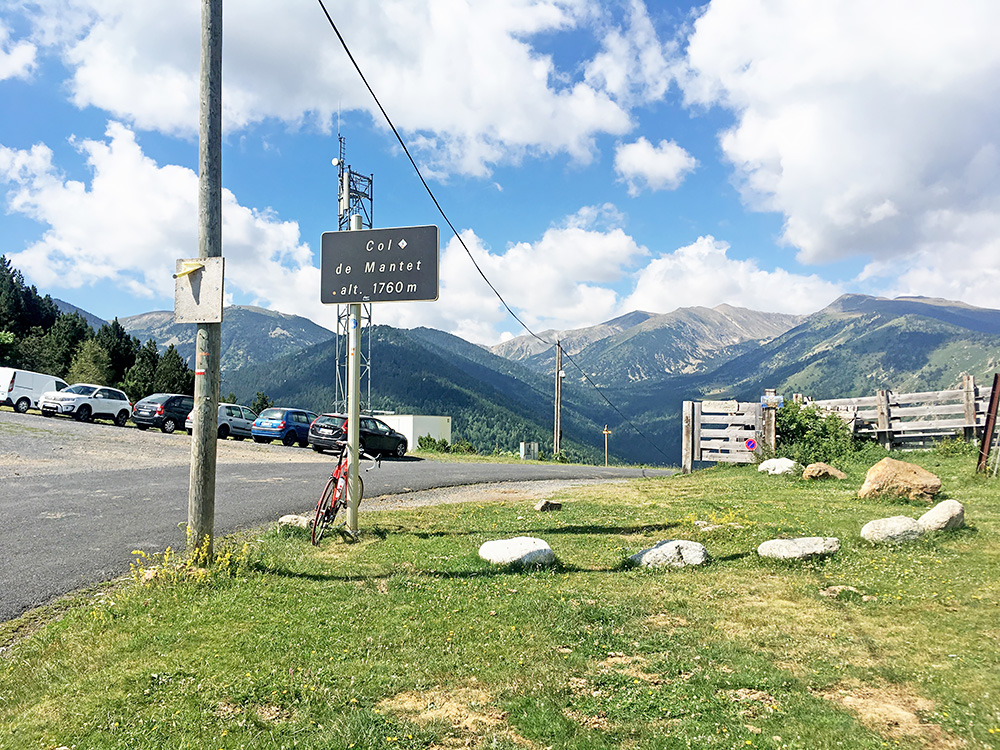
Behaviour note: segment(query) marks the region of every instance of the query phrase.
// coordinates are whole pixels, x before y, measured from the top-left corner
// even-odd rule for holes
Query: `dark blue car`
[[[273,440],[278,439],[286,446],[290,446],[297,442],[302,447],[308,446],[310,424],[318,417],[315,413],[299,409],[272,407],[262,411],[252,425],[251,432],[254,441],[260,443],[269,443]]]

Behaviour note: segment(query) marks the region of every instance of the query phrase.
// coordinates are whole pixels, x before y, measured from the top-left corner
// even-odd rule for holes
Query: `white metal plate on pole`
[[[174,323],[221,323],[223,318],[224,264],[224,257],[206,257],[208,258],[180,259],[176,260],[175,285],[175,302]]]

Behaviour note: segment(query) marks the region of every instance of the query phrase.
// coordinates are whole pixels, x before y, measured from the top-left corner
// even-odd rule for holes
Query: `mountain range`
[[[552,441],[555,340],[564,350],[562,403],[563,449],[572,457],[593,461],[602,460],[604,426],[612,430],[610,446],[615,459],[637,463],[670,464],[679,460],[681,402],[687,400],[730,398],[757,400],[766,388],[824,398],[870,395],[882,388],[904,391],[937,390],[955,386],[966,372],[985,384],[1000,367],[1000,311],[950,301],[916,297],[890,299],[848,294],[809,316],[766,313],[730,306],[682,308],[662,315],[636,311],[595,326],[519,337],[485,348],[435,329],[372,328],[370,408],[406,413],[441,414],[453,417],[453,440],[467,439],[481,451],[516,450],[520,441],[538,441],[545,451]],[[223,328],[223,393],[232,390],[246,404],[261,390],[276,402],[322,411],[334,408],[336,341],[332,332],[305,319],[256,307],[226,307]],[[173,324],[171,312],[154,312],[119,320],[128,331],[143,341],[153,337],[162,348],[173,343],[185,358],[193,354],[194,326]]]
[[[221,368],[223,372],[270,360],[332,338],[333,332],[302,317],[251,306],[230,306],[225,308],[221,347]],[[173,321],[174,311],[156,311],[118,319],[126,331],[143,342],[153,338],[162,349],[172,344],[184,359],[192,365],[195,348],[196,326],[189,324],[178,324]]]

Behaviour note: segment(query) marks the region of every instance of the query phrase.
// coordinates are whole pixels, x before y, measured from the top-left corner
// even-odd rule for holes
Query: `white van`
[[[62,379],[49,375],[7,367],[0,367],[0,405],[12,406],[18,413],[25,413],[30,408],[38,408],[38,400],[45,391],[60,391],[67,387],[67,383]]]

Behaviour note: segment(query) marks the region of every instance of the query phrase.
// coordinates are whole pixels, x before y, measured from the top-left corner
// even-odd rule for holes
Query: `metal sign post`
[[[324,232],[321,241],[321,264],[320,299],[323,304],[347,304],[349,308],[348,347],[348,489],[346,530],[355,539],[358,534],[358,509],[360,490],[358,478],[359,452],[360,389],[359,323],[362,303],[437,300],[439,291],[439,271],[438,228],[434,226],[408,227],[390,229],[362,230],[362,216],[351,216],[351,232]]]

